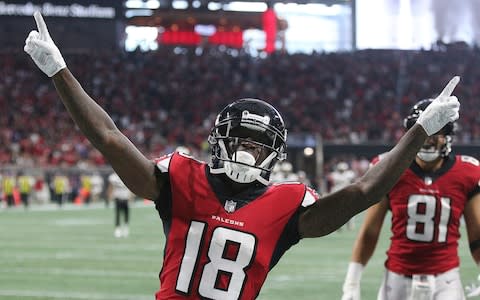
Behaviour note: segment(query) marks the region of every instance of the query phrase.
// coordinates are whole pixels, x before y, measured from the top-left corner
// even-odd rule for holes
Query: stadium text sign
[[[74,3],[67,5],[58,5],[46,2],[42,4],[34,4],[30,2],[23,4],[19,4],[7,3],[3,1],[0,1],[0,15],[11,16],[32,16],[35,11],[40,11],[43,16],[58,17],[88,18],[114,19],[116,14],[114,7],[99,6],[95,4],[85,5]]]

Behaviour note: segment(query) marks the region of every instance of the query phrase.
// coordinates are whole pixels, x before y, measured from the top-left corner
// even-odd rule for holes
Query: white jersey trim
[[[170,162],[171,162],[172,154],[165,156],[161,158],[160,159],[156,164],[156,165],[161,172],[164,173],[168,173]]]
[[[307,207],[315,203],[320,197],[319,195],[313,188],[306,186],[306,189],[303,201],[302,200],[302,205],[303,207]]]

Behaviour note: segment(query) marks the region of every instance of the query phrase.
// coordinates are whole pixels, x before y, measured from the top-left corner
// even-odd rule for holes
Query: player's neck
[[[420,159],[421,158],[416,157],[416,162],[424,171],[429,172],[434,172],[441,168],[444,162],[444,158],[442,157],[440,157],[431,162],[427,162]]]
[[[230,179],[224,174],[213,174],[209,173],[209,177],[214,187],[215,185],[215,190],[225,196],[233,196],[241,193],[248,190],[256,187],[257,185],[256,183],[244,184],[235,182]]]
[[[244,184],[235,182],[231,180],[225,176],[223,179],[224,179],[224,184],[229,187],[229,189],[232,193],[232,195],[238,194],[250,188],[251,188],[252,185],[250,184]]]

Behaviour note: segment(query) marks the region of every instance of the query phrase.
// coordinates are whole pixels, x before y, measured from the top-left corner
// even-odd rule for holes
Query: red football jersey
[[[287,249],[298,241],[297,223],[292,221],[301,207],[312,203],[318,198],[304,185],[299,183],[279,184],[270,186],[252,201],[240,207],[236,207],[237,202],[227,200],[223,205],[208,180],[206,164],[182,154],[175,153],[157,161],[157,165],[160,170],[169,174],[171,192],[169,205],[162,205],[170,208],[170,212],[166,214],[159,209],[163,221],[166,240],[163,265],[160,275],[160,289],[156,295],[156,299],[253,299],[257,297],[269,271]],[[296,236],[292,237],[290,232],[297,232]]]
[[[391,238],[391,245],[387,252],[387,260],[385,264],[388,270],[405,275],[422,274],[438,274],[459,266],[458,245],[460,220],[467,202],[472,196],[479,192],[480,169],[478,160],[468,156],[455,156],[451,155],[440,169],[432,173],[426,173],[415,163],[405,171],[398,182],[388,194],[389,204],[392,213]]]

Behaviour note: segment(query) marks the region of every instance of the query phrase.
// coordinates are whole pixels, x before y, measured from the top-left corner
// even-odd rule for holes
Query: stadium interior
[[[274,105],[283,114],[288,130],[288,159],[273,170],[272,181],[302,181],[323,194],[329,192],[328,176],[344,161],[357,177],[365,173],[373,156],[389,150],[404,133],[403,118],[418,99],[432,98],[454,74],[462,78],[455,92],[461,103],[461,117],[455,128],[454,149],[478,158],[480,151],[480,123],[478,99],[480,90],[480,0],[462,0],[460,5],[444,0],[295,0],[210,1],[206,0],[71,0],[0,0],[0,108],[0,299],[151,299],[158,284],[157,276],[162,257],[161,223],[150,203],[137,198],[133,210],[131,238],[120,240],[111,235],[113,218],[105,199],[107,175],[112,172],[108,163],[75,126],[61,102],[50,79],[43,74],[23,50],[26,35],[34,28],[33,11],[40,10],[49,26],[50,33],[63,54],[68,67],[87,91],[112,117],[116,124],[140,150],[153,159],[180,149],[208,162],[209,156],[207,138],[218,111],[234,99],[249,97],[264,99]],[[304,248],[292,250],[270,275],[259,299],[338,299],[355,234],[355,229],[338,231],[319,241],[306,240]],[[364,299],[373,299],[381,279],[384,249],[388,246],[388,232],[384,232],[371,266],[364,276]],[[461,260],[470,262],[461,268],[466,283],[478,274],[469,257],[467,241],[462,241]],[[28,193],[29,207],[22,205],[21,193]],[[372,17],[384,25],[374,25]]]

